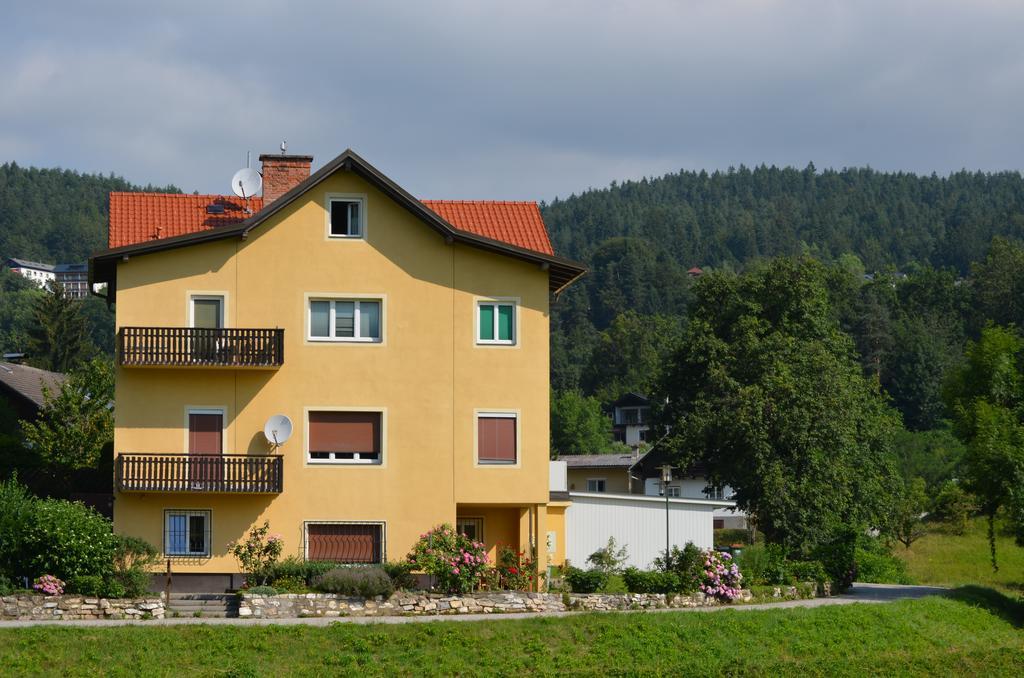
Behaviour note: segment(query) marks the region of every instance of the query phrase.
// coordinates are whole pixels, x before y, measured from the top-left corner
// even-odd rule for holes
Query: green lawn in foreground
[[[970,523],[965,535],[954,535],[940,527],[934,528],[925,536],[914,542],[909,550],[898,544],[893,549],[893,553],[907,562],[909,574],[916,583],[928,585],[957,586],[971,584],[993,587],[1009,593],[1018,595],[1024,591],[1024,549],[1016,545],[1013,538],[997,530],[997,556],[999,571],[993,572],[990,561],[990,555],[987,537],[987,521],[982,518],[974,518]]]
[[[707,675],[712,674],[787,675],[1021,675],[1024,670],[1024,606],[988,589],[970,588],[944,597],[877,605],[868,604],[762,611],[589,614],[559,618],[430,623],[364,626],[340,623],[324,628],[301,626],[206,626],[91,628],[38,627],[0,630],[0,666],[5,674],[218,676],[359,674],[364,675]]]

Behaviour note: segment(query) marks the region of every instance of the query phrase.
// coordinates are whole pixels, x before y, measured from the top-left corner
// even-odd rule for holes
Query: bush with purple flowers
[[[35,579],[33,585],[33,589],[50,596],[61,595],[64,591],[65,582],[52,575],[46,574]]]
[[[704,553],[704,569],[700,589],[706,596],[714,598],[722,602],[730,602],[740,596],[742,577],[739,568],[730,554],[707,549]]]
[[[416,569],[432,576],[437,588],[447,593],[465,593],[473,591],[478,587],[487,567],[488,559],[484,544],[459,533],[449,524],[442,524],[421,535],[406,560]]]

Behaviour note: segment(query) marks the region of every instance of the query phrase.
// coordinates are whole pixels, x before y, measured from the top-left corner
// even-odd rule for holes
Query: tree
[[[971,273],[971,284],[976,325],[981,326],[990,321],[998,325],[1011,325],[1024,326],[1024,245],[1002,237],[997,237],[992,240],[988,254],[984,261],[973,265]]]
[[[37,298],[32,311],[34,323],[29,327],[27,345],[30,362],[37,367],[57,372],[68,372],[91,357],[95,350],[88,338],[88,329],[80,301],[68,297],[62,285],[51,282],[51,293],[41,295]]]
[[[993,568],[997,570],[994,517],[1000,509],[1006,509],[1015,528],[1018,544],[1024,545],[1024,340],[1016,329],[989,325],[983,329],[978,342],[969,342],[965,353],[966,361],[951,377],[946,389],[947,402],[953,415],[954,431],[967,447],[964,463],[966,488],[976,496],[989,524],[989,541]]]
[[[890,444],[900,422],[872,380],[864,376],[854,356],[852,340],[841,331],[827,296],[825,267],[807,258],[774,260],[754,267],[743,276],[714,274],[701,279],[681,346],[663,375],[654,402],[663,403],[656,414],[659,424],[672,427],[666,442],[680,468],[701,460],[708,466],[711,484],[732,486],[738,506],[754,516],[769,541],[782,544],[789,552],[806,552],[830,538],[841,525],[884,525],[899,485]]]
[[[44,388],[44,405],[35,421],[21,421],[27,442],[47,463],[65,471],[98,467],[104,446],[113,441],[113,415],[114,373],[112,364],[102,359],[95,359],[74,370],[55,394]]]
[[[551,400],[551,449],[553,454],[598,454],[615,450],[616,444],[612,437],[612,423],[610,418],[602,412],[600,403],[596,398],[583,396],[579,391],[553,392]]]
[[[925,534],[925,528],[922,518],[926,510],[928,499],[925,489],[925,481],[920,478],[915,478],[905,481],[893,503],[893,510],[889,533],[909,550],[912,543]]]
[[[617,316],[607,329],[601,333],[584,376],[585,391],[594,395],[603,403],[609,403],[630,392],[646,395],[650,393],[668,356],[675,350],[681,335],[682,325],[681,319],[657,315],[641,316],[632,310]]]

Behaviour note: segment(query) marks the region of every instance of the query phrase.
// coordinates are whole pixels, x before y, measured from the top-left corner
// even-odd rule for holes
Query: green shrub
[[[300,559],[294,556],[290,556],[277,562],[268,570],[270,580],[285,578],[297,578],[303,580],[308,587],[318,577],[334,569],[348,566],[343,563],[328,561],[309,561]]]
[[[472,591],[480,585],[487,570],[487,553],[482,542],[473,540],[454,529],[451,525],[446,523],[435,527],[423,534],[415,544],[407,557],[407,561],[416,569],[430,575],[433,579],[437,588],[448,593],[464,593]]]
[[[863,537],[864,529],[853,526],[840,526],[830,539],[817,546],[811,554],[811,558],[820,561],[824,567],[831,581],[839,592],[846,591],[852,584],[858,576],[856,553],[858,543]]]
[[[36,501],[24,527],[23,551],[24,559],[23,568],[31,571],[32,575],[51,574],[65,580],[84,575],[107,575],[111,572],[115,546],[115,540],[109,520],[81,503],[50,499]]]
[[[818,561],[786,561],[785,566],[786,576],[790,583],[794,584],[806,582],[824,583],[830,580],[829,576],[825,569],[824,565]]]
[[[379,596],[388,597],[395,591],[391,579],[382,567],[374,566],[357,566],[355,567],[337,568],[322,575],[314,581],[314,588],[323,592],[368,598]]]
[[[909,584],[913,583],[907,571],[905,562],[891,553],[890,549],[880,540],[876,538],[865,537],[860,540],[855,551],[857,576],[858,581],[873,583]]]
[[[585,570],[570,566],[565,569],[563,576],[570,587],[572,592],[579,593],[593,593],[604,587],[608,580],[608,573],[597,569]]]
[[[587,561],[594,569],[598,569],[610,573],[608,574],[619,572],[628,558],[626,546],[619,547],[614,537],[610,537],[605,547],[600,548],[588,556]]]
[[[787,583],[785,554],[781,546],[774,544],[757,544],[744,548],[738,555],[737,562],[746,580],[752,585],[779,585]]]
[[[414,567],[412,564],[406,561],[393,561],[382,564],[382,567],[391,579],[395,589],[414,590],[417,586],[417,580],[412,574]]]
[[[79,575],[68,579],[65,588],[65,592],[70,593],[74,593],[86,596],[94,596],[98,597],[107,595],[107,588],[106,583],[101,575]]]
[[[107,587],[123,592],[121,596],[109,596],[113,597],[141,597],[149,591],[151,579],[151,571],[159,561],[159,553],[156,547],[141,538],[115,534],[112,564],[112,570]]]
[[[631,593],[676,593],[682,591],[682,584],[679,577],[674,571],[654,570],[646,571],[635,568],[628,568],[621,573],[627,589]]]
[[[750,532],[746,529],[716,529],[714,532],[714,544],[717,548],[719,546],[748,545],[750,542]]]
[[[0,482],[0,587],[8,586],[24,577],[33,578],[37,573],[28,570],[25,552],[25,528],[34,512],[34,507],[38,500],[13,478]]]
[[[279,591],[276,587],[270,586],[255,586],[251,588],[246,590],[246,592],[251,594],[268,596],[277,595]]]
[[[973,496],[968,493],[955,481],[950,480],[943,484],[932,503],[930,518],[940,521],[946,524],[953,533],[960,535],[965,533],[970,516],[977,511],[977,505]]]
[[[120,582],[112,579],[109,579],[104,582],[103,597],[110,598],[121,598],[138,597],[146,593],[134,593],[130,594]]]
[[[257,588],[272,588],[282,593],[303,593],[308,592],[309,588],[305,580],[296,576],[282,576],[273,579],[269,587],[254,587],[249,591],[253,591]]]
[[[654,560],[654,568],[674,572],[679,582],[676,592],[690,593],[697,591],[704,576],[704,552],[692,542],[688,542],[683,549],[673,546],[666,557],[665,555]]]

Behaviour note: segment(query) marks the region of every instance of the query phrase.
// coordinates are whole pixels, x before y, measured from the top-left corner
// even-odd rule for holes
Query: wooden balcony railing
[[[270,329],[222,328],[216,329],[172,327],[122,327],[118,334],[118,358],[121,366],[150,366],[161,367],[172,366],[257,367],[277,367],[283,364],[284,342],[284,329]]]
[[[120,454],[116,460],[116,481],[118,490],[122,492],[180,492],[203,493],[281,493],[283,488],[283,465],[281,456],[157,454]]]

